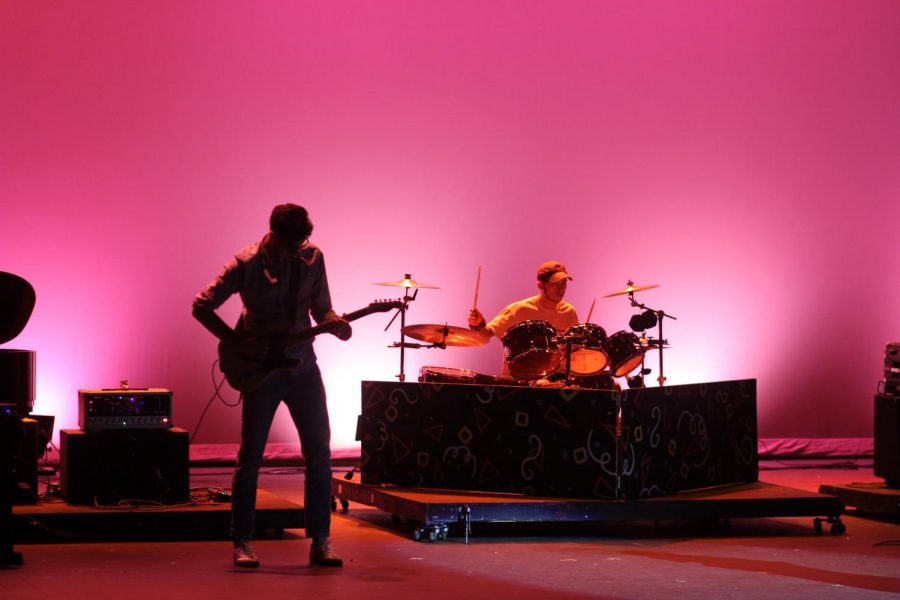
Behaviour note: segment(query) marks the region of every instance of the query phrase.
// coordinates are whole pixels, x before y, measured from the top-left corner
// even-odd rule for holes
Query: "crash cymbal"
[[[439,286],[421,283],[414,281],[409,274],[406,274],[404,278],[398,281],[388,282],[380,282],[374,283],[374,285],[398,287],[411,288],[434,289],[440,289]]]
[[[602,297],[606,298],[628,294],[636,292],[650,289],[660,287],[659,285],[655,285],[634,286],[633,281],[628,281],[627,285],[624,289],[610,293]]]
[[[405,326],[402,330],[403,335],[429,343],[438,343],[450,346],[462,346],[467,347],[484,345],[487,340],[477,333],[467,328],[446,325],[432,324],[419,324]]]

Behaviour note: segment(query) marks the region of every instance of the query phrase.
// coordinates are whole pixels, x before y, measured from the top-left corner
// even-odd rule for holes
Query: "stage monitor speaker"
[[[884,479],[889,487],[900,488],[900,406],[900,396],[876,394],[875,399],[874,420],[874,474]]]
[[[86,432],[82,430],[61,430],[60,441],[60,488],[62,496],[71,504],[114,505],[126,501],[172,504],[186,501],[189,497],[189,432],[179,428],[170,429]]]

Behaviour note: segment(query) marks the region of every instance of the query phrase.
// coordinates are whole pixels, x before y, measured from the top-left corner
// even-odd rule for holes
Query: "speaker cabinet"
[[[900,488],[900,410],[897,405],[900,401],[900,396],[876,394],[875,399],[874,420],[874,475],[883,478],[890,487]]]
[[[36,420],[25,417],[22,421],[23,436],[15,462],[16,486],[12,504],[33,504],[38,502],[38,480],[37,473],[38,457],[41,453],[39,425]]]
[[[189,497],[189,459],[188,450],[189,436],[188,431],[178,428],[159,430],[142,430],[86,432],[82,430],[60,430],[61,494],[70,504],[86,504],[109,505],[129,500],[158,502],[168,504],[186,501]]]

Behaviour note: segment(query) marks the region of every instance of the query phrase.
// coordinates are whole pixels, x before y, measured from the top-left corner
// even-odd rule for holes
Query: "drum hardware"
[[[634,297],[635,292],[661,287],[657,285],[634,286],[633,282],[629,280],[625,288],[607,295],[603,297],[611,297],[621,295],[627,295],[631,306],[644,311],[639,317],[632,327],[645,327],[649,328],[655,325],[658,329],[658,339],[656,344],[648,344],[648,348],[654,347],[659,349],[659,374],[657,380],[661,388],[665,385],[663,350],[668,344],[663,335],[663,322],[666,317],[677,321],[677,318],[661,310],[650,308],[643,304],[636,301]],[[643,363],[643,351],[641,355],[642,375],[644,374]],[[632,321],[636,321],[633,316]]]
[[[395,342],[387,347],[392,348],[396,348],[419,349],[426,348],[424,349],[436,348],[445,349],[447,345],[438,343],[432,344],[425,344],[405,342]]]
[[[412,279],[410,274],[405,274],[403,279],[395,282],[381,282],[373,284],[383,286],[400,287],[404,287],[404,295],[402,299],[402,306],[397,309],[397,311],[384,330],[387,331],[396,319],[399,314],[401,318],[401,337],[400,342],[388,347],[400,347],[400,372],[397,376],[400,382],[405,382],[405,349],[409,347],[405,341],[405,336],[403,332],[405,328],[405,316],[410,302],[414,301],[418,293],[419,289],[441,289],[437,286],[417,282]],[[415,290],[411,296],[409,292],[410,288]]]
[[[631,389],[646,388],[644,377],[652,372],[650,368],[644,368],[644,363],[642,359],[641,368],[636,374],[629,376],[626,381],[629,388]],[[659,349],[663,347],[671,347],[666,340],[657,340],[650,338],[640,337],[638,340],[643,352],[644,359],[646,356],[646,351],[653,349]]]
[[[561,340],[565,345],[565,365],[564,376],[565,374],[564,384],[567,388],[572,385],[572,381],[571,377],[572,367],[571,361],[572,357],[572,344],[576,341],[582,341],[584,336],[576,335],[568,335],[568,333],[562,336],[556,337],[554,341],[558,346]]]

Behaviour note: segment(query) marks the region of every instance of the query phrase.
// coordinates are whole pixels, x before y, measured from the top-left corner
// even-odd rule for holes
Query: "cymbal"
[[[663,340],[643,338],[639,338],[639,342],[642,347],[647,349],[660,348],[669,348],[670,346],[667,340]]]
[[[439,343],[451,346],[462,346],[467,347],[484,345],[487,340],[477,333],[467,328],[446,325],[432,324],[418,324],[416,325],[408,325],[401,330],[404,335],[429,343]]]
[[[416,282],[407,274],[404,279],[392,282],[377,282],[372,284],[374,285],[398,287],[411,288],[436,289],[440,289],[440,287],[434,285]]]
[[[602,297],[607,298],[627,294],[631,294],[635,292],[656,288],[661,286],[655,285],[634,286],[632,281],[628,281],[627,285],[624,289],[613,292]]]

